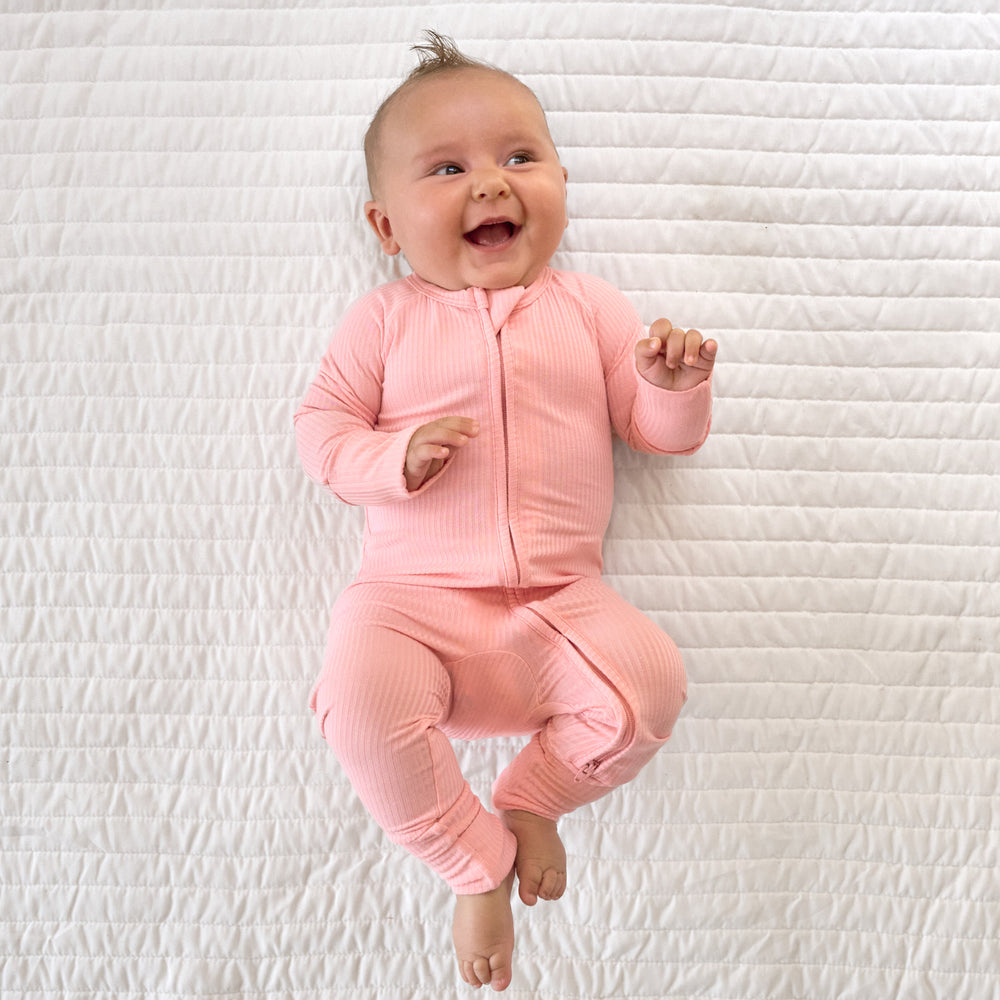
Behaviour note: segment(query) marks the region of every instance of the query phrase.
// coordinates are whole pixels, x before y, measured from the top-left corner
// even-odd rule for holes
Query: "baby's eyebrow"
[[[443,162],[462,158],[462,148],[451,141],[446,140],[433,146],[418,151],[417,158],[422,161],[432,162]],[[506,150],[532,152],[540,143],[538,137],[521,131],[499,136],[495,141]]]
[[[454,159],[458,156],[458,152],[454,146],[450,144],[440,144],[428,149],[420,150],[419,157],[421,160],[434,161]]]

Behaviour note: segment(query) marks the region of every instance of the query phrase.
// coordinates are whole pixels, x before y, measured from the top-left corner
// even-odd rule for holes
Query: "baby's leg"
[[[633,779],[667,739],[686,697],[683,665],[675,644],[652,622],[598,580],[580,580],[527,605],[522,613],[533,613],[539,633],[548,628],[552,645],[561,653],[547,662],[538,682],[545,687],[545,699],[560,707],[499,778],[493,789],[494,804],[505,816],[517,810],[551,821]],[[550,866],[558,869],[556,849],[551,836],[543,850]],[[521,877],[521,849],[519,844],[517,873]]]
[[[334,619],[326,667],[314,693],[313,704],[323,730],[362,801],[388,835],[439,873],[456,892],[454,938],[461,975],[471,984],[487,983],[502,991],[510,982],[514,937],[509,895],[516,845],[514,837],[497,818],[484,809],[461,774],[451,743],[438,726],[450,711],[452,695],[449,675],[428,647],[396,630],[352,621],[346,610]]]
[[[496,888],[509,873],[514,857],[514,839],[496,816],[484,810],[462,775],[450,741],[439,727],[450,711],[452,696],[450,676],[427,644],[410,638],[398,627],[405,619],[388,608],[371,606],[370,594],[360,588],[347,591],[335,609],[324,670],[313,693],[313,706],[325,736],[366,808],[388,835],[439,873],[457,893],[478,893]]]

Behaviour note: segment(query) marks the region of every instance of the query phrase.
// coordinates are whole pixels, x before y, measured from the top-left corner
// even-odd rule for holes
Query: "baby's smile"
[[[478,247],[491,249],[502,246],[514,238],[519,232],[521,227],[508,220],[496,220],[483,223],[472,230],[464,234],[465,240]]]

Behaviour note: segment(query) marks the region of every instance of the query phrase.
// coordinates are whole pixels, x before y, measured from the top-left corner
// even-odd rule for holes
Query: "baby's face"
[[[457,290],[469,287],[499,288],[531,284],[553,256],[566,226],[566,177],[539,105],[529,90],[503,74],[477,69],[462,69],[432,77],[400,95],[385,121],[378,142],[376,198],[365,206],[366,214],[387,255],[402,251],[412,269],[421,277],[445,289]]]

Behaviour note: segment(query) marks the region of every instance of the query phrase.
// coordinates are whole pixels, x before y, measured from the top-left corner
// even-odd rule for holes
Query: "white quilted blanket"
[[[452,967],[448,890],[383,836],[356,801],[306,707],[332,601],[356,568],[360,518],[309,483],[299,468],[290,419],[345,304],[395,273],[364,225],[361,132],[380,97],[414,62],[407,48],[429,26],[519,75],[540,94],[569,173],[572,222],[556,265],[597,273],[621,286],[648,322],[662,314],[721,341],[713,435],[696,457],[665,460],[618,451],[617,507],[605,549],[608,579],[670,632],[686,654],[691,698],[671,743],[634,785],[564,820],[572,887],[562,902],[517,909],[516,1000],[989,1000],[1000,996],[1000,685],[998,679],[1000,376],[1000,9],[994,0],[724,0],[720,2],[387,2],[10,0],[0,14],[0,776],[0,995],[11,1000],[319,1000],[437,1000],[468,995]],[[516,745],[504,740],[460,747],[469,777],[481,793]]]

